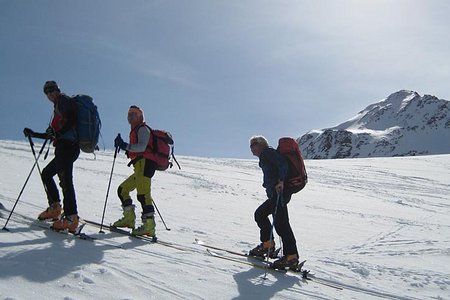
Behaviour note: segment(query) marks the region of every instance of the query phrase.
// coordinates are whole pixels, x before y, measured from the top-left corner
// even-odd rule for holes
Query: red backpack
[[[307,182],[307,173],[305,167],[303,158],[298,143],[292,138],[288,137],[284,137],[279,139],[277,151],[285,157],[288,161],[288,173],[287,178],[285,182],[285,188],[288,192],[292,193],[296,193],[303,189]]]
[[[150,129],[151,135],[151,139],[150,146],[154,155],[154,160],[156,164],[156,169],[162,171],[172,167],[173,163],[171,160],[171,156],[181,170],[181,168],[176,159],[173,153],[174,149],[174,142],[172,137],[170,133],[162,130],[156,130]]]

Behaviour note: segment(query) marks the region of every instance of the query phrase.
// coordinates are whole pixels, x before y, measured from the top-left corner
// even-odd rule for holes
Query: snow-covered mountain
[[[367,107],[350,120],[331,128],[320,130],[313,130],[302,136],[298,141],[305,158],[314,159],[339,158],[404,156],[438,154],[450,153],[450,101],[445,100],[429,95],[420,96],[417,92],[401,90],[378,102]]]

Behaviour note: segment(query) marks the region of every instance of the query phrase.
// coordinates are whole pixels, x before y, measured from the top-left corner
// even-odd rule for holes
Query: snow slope
[[[255,160],[218,159],[194,157],[177,157],[183,169],[156,173],[153,185],[153,194],[157,205],[171,231],[165,230],[161,220],[157,218],[157,229],[160,240],[183,245],[185,251],[147,243],[109,232],[100,235],[98,228],[86,226],[84,231],[98,238],[94,243],[40,228],[17,214],[23,214],[34,218],[47,204],[37,171],[32,176],[7,227],[11,232],[0,230],[0,299],[381,299],[450,299],[450,155],[435,156],[306,161],[310,180],[306,188],[294,197],[289,205],[291,223],[297,238],[300,254],[307,262],[306,267],[318,276],[343,284],[346,288],[339,290],[312,282],[304,282],[297,276],[270,272],[263,281],[264,270],[208,256],[203,248],[193,243],[196,237],[210,244],[240,251],[248,250],[258,242],[258,230],[253,220],[253,212],[264,199],[264,192],[261,186],[261,173]],[[100,152],[95,161],[91,155],[82,154],[75,166],[75,184],[77,191],[79,212],[82,217],[100,222],[112,163],[112,152]],[[11,209],[34,162],[28,143],[0,141],[0,201],[6,209]],[[131,171],[126,165],[126,160],[121,153],[117,159],[104,222],[109,224],[121,215],[120,204],[115,191],[118,185]],[[2,209],[0,223],[3,228],[8,213]],[[48,162],[40,161],[41,168]]]
[[[420,96],[417,92],[401,90],[374,104],[370,105],[346,122],[331,128],[320,130],[313,130],[302,136],[298,141],[301,147],[303,154],[306,158],[320,159],[327,158],[352,158],[402,156],[438,154],[450,154],[450,102],[430,95]]]

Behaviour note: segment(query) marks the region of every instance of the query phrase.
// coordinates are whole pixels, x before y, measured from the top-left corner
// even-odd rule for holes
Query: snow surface
[[[156,173],[153,183],[153,195],[157,205],[171,231],[166,231],[161,221],[157,218],[157,230],[160,240],[186,246],[186,251],[150,244],[113,233],[99,234],[98,228],[86,226],[83,231],[99,238],[93,243],[30,225],[30,221],[14,214],[7,227],[11,232],[0,230],[0,299],[338,299],[450,299],[450,155],[434,156],[306,161],[310,181],[305,189],[294,196],[289,206],[291,223],[297,238],[301,258],[307,259],[306,267],[318,276],[343,284],[346,288],[339,290],[312,282],[303,282],[298,276],[271,272],[263,281],[264,270],[208,256],[203,248],[193,243],[196,237],[210,244],[244,252],[258,243],[258,230],[253,220],[254,209],[265,199],[261,183],[262,176],[256,160],[219,159],[194,157],[177,157],[183,169]],[[98,153],[95,161],[92,155],[82,154],[76,163],[74,172],[80,217],[100,222],[113,158],[112,151]],[[0,140],[0,201],[7,209],[11,209],[34,162],[28,143]],[[36,169],[16,206],[16,212],[35,218],[47,206],[41,182]],[[105,218],[106,225],[120,217],[121,211],[116,189],[119,183],[131,173],[121,152],[116,161]],[[2,209],[0,219],[2,228],[8,213]],[[48,162],[40,161],[41,168]]]

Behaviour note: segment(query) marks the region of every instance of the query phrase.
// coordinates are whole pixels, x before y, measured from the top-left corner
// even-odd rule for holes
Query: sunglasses
[[[253,142],[255,143],[250,144],[250,148],[252,148],[256,146],[257,145],[259,144],[257,142]]]

